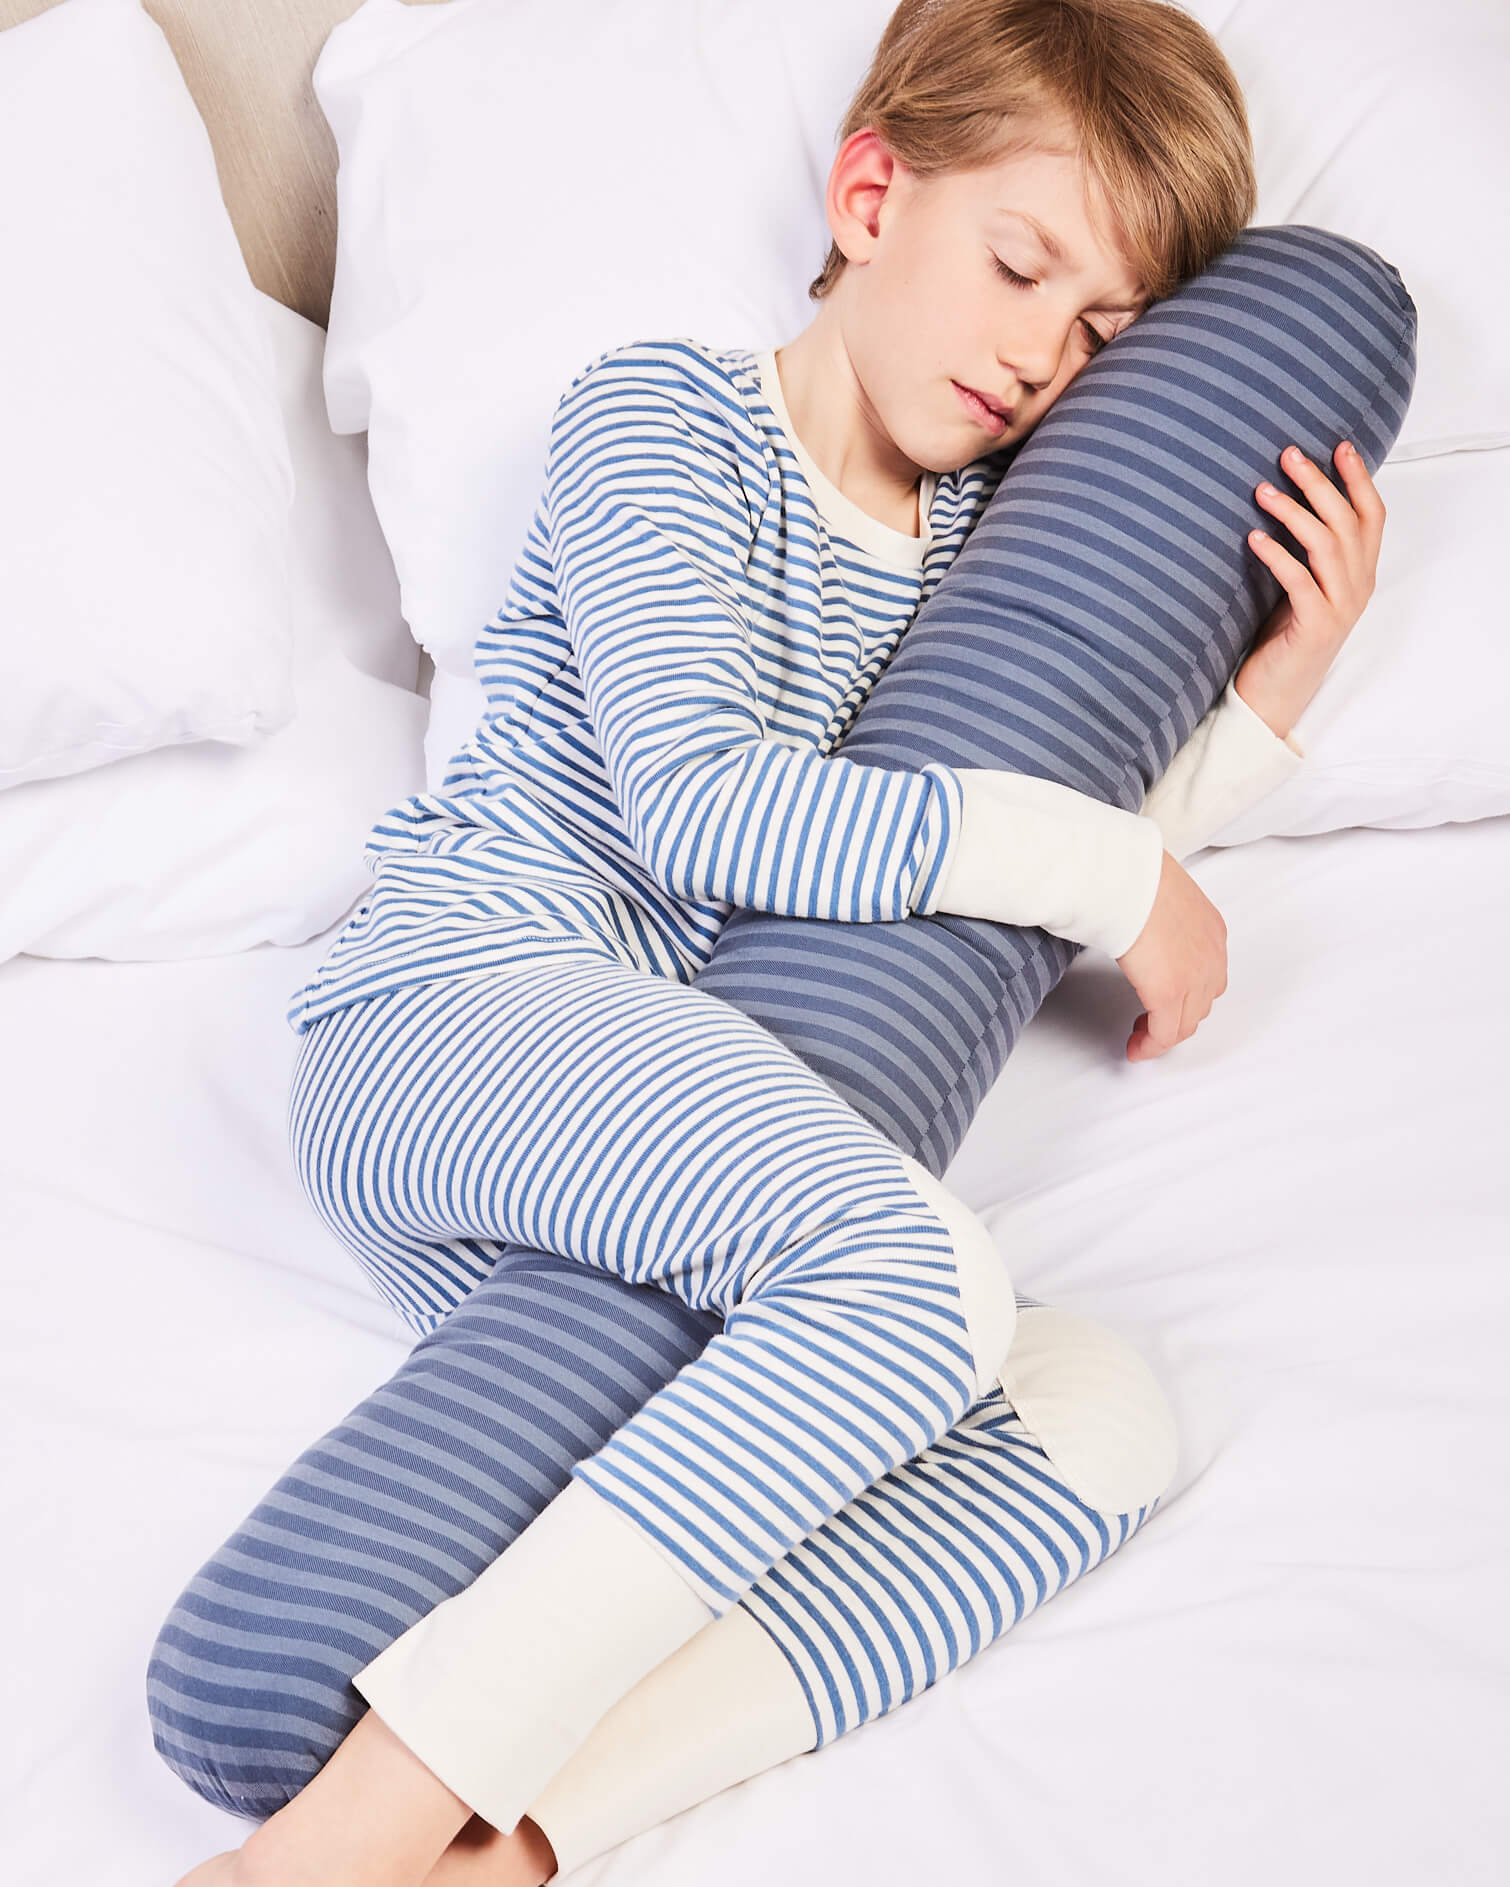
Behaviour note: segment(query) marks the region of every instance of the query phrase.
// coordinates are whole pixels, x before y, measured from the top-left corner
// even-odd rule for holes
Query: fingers
[[[1277,517],[1306,551],[1313,576],[1319,573],[1328,592],[1338,593],[1343,577],[1365,592],[1372,589],[1371,572],[1377,560],[1386,513],[1382,500],[1364,462],[1350,442],[1343,441],[1333,454],[1347,493],[1340,493],[1328,475],[1293,444],[1281,454],[1280,464],[1303,493],[1312,509],[1266,482],[1255,488],[1258,502]],[[1303,567],[1286,552],[1286,571],[1293,575]],[[1261,533],[1255,547],[1263,555],[1269,539]]]
[[[1362,456],[1345,440],[1338,447],[1334,456],[1346,483],[1355,510],[1359,516],[1373,556],[1377,557],[1386,516],[1386,508]]]
[[[1293,445],[1281,454],[1281,464],[1309,501],[1311,509],[1265,481],[1256,487],[1257,502],[1275,515],[1306,550],[1312,581],[1319,579],[1326,591],[1337,594],[1346,579],[1361,571],[1365,556],[1361,521],[1346,497],[1338,491],[1326,474]],[[1304,567],[1291,556],[1288,565],[1297,573]],[[1264,552],[1264,541],[1254,547]]]
[[[1289,445],[1280,455],[1281,468],[1303,492],[1316,516],[1295,500],[1268,487],[1280,504],[1279,515],[1293,531],[1292,516],[1310,531],[1310,537],[1295,531],[1298,539],[1310,550],[1313,536],[1318,543],[1323,539],[1327,528],[1339,532],[1357,531],[1359,520],[1347,496],[1341,492],[1323,470],[1295,445]]]
[[[1129,1059],[1149,1059],[1162,1055],[1194,1029],[1193,1021],[1189,1030],[1184,1028],[1184,1017],[1188,1005],[1184,998],[1177,1002],[1159,1005],[1138,1018],[1129,1041]]]
[[[1284,587],[1293,605],[1299,606],[1308,598],[1325,598],[1311,571],[1273,538],[1260,530],[1249,532],[1249,544]]]
[[[1217,997],[1225,992],[1228,980],[1224,969],[1220,986],[1203,998],[1188,993],[1177,1003],[1155,1004],[1152,1010],[1139,1015],[1128,1038],[1127,1055],[1130,1061],[1156,1058],[1192,1035],[1209,1014]]]

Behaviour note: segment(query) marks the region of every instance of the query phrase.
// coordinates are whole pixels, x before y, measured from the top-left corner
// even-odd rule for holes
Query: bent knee
[[[989,1392],[1017,1337],[1018,1307],[1005,1260],[981,1219],[910,1155],[898,1154],[910,1181],[944,1224],[953,1247],[957,1283],[977,1376],[976,1400]]]
[[[1134,1513],[1155,1501],[1173,1481],[1178,1459],[1178,1434],[1171,1405],[1149,1366],[1129,1343],[1092,1319],[1049,1306],[1033,1305],[1020,1311],[1016,1337],[999,1373],[1002,1391],[1070,1491],[1092,1509],[1110,1514]]]

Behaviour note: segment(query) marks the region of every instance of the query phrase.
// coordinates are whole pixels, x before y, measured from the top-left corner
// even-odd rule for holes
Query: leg
[[[604,962],[526,962],[504,976],[431,987],[383,1006],[353,1083],[327,1085],[300,1127],[321,1206],[339,1227],[416,1245],[471,1237],[556,1245],[559,1255],[671,1291],[693,1309],[724,1311],[727,1327],[608,1442],[573,1470],[577,1480],[463,1593],[434,1607],[406,1639],[473,1593],[511,1630],[528,1615],[529,1633],[493,1650],[494,1669],[507,1670],[511,1735],[474,1719],[477,1695],[438,1704],[449,1734],[530,1793],[485,1805],[511,1828],[527,1803],[613,1701],[846,1500],[938,1438],[990,1384],[1009,1344],[1016,1308],[998,1255],[978,1219],[897,1151],[766,1032],[723,1002]],[[412,1685],[403,1675],[405,1742],[480,1813],[491,1781],[443,1772],[413,1731]],[[499,1569],[541,1584],[500,1607]],[[554,1512],[582,1543],[542,1545],[541,1525]],[[530,1680],[549,1693],[554,1720],[547,1735],[527,1694]],[[578,1480],[606,1461],[607,1493]],[[391,1643],[379,1675],[395,1677]]]
[[[898,1708],[991,1643],[1131,1538],[1158,1502],[1119,1514],[1100,1511],[1072,1492],[998,1386],[936,1444],[870,1487],[761,1576],[735,1609],[706,1627],[613,1707],[527,1810],[530,1823],[543,1832],[563,1873],[717,1792]],[[1100,1380],[1099,1408],[1110,1420],[1144,1422],[1163,1407],[1156,1385],[1131,1373]],[[1043,1362],[1065,1333],[1051,1325]],[[1028,1307],[1022,1325],[1055,1317]],[[1086,1379],[1076,1372],[1075,1395],[1084,1400]]]
[[[895,1217],[923,1244],[931,1270],[918,1297],[923,1311],[943,1305],[934,1372],[943,1379],[919,1425],[886,1437],[897,1458],[907,1459],[970,1404],[976,1381],[943,1229],[907,1186],[894,1151],[878,1175],[863,1122],[796,1063],[798,1113],[780,1045],[725,1004],[609,966],[553,963],[510,976],[405,994],[403,1000],[365,1005],[366,1048],[358,1055],[349,1034],[333,1033],[310,1064],[294,1127],[299,1158],[317,1205],[338,1228],[398,1271],[404,1240],[416,1260],[432,1244],[452,1252],[469,1240],[558,1241],[574,1259],[633,1274],[673,1267],[688,1308],[703,1310],[727,1301],[735,1259],[765,1265],[772,1276],[805,1200],[791,1181],[794,1149],[807,1158],[822,1214],[814,1244],[845,1250],[851,1219],[870,1234]],[[392,1638],[392,1622],[374,1613],[351,1624],[369,1657]],[[863,1485],[890,1464],[876,1454],[848,1472]],[[912,1344],[914,1307],[899,1288],[897,1319]],[[671,1158],[657,1138],[656,1121],[673,1123],[678,1142]],[[591,1008],[582,988],[613,993],[616,1001]],[[635,1099],[630,1111],[612,1104],[615,1080]],[[382,1082],[346,1078],[356,1065],[381,1073]],[[820,1251],[813,1260],[810,1289],[821,1289]],[[434,1585],[421,1595],[421,1610],[444,1596]],[[593,1437],[583,1433],[574,1455],[590,1454]],[[673,1170],[695,1170],[695,1180],[676,1182]],[[456,1566],[458,1586],[476,1572]],[[497,1552],[497,1535],[478,1554]]]
[[[1014,1309],[1001,1261],[981,1223],[760,1027],[723,1002],[596,958],[524,961],[504,976],[432,986],[381,1005],[316,1055],[294,1127],[310,1197],[341,1237],[406,1281],[439,1250],[491,1265],[499,1244],[528,1244],[673,1294],[691,1309],[725,1316],[712,1353],[761,1359],[740,1382],[728,1373],[718,1393],[735,1397],[778,1457],[801,1429],[833,1491],[806,1495],[807,1465],[770,1502],[770,1460],[735,1435],[720,1442],[731,1463],[683,1512],[681,1533],[704,1531],[705,1514],[739,1477],[742,1517],[714,1519],[706,1544],[666,1547],[723,1610],[783,1550],[852,1493],[941,1433],[990,1382],[1010,1340]],[[641,1528],[675,1531],[681,1473],[665,1473],[639,1503]],[[830,1437],[814,1408],[780,1412],[810,1396],[815,1373],[826,1389],[857,1404]],[[640,1472],[618,1453],[612,1499],[627,1513]],[[709,1373],[707,1352],[673,1386],[684,1404]],[[667,1418],[705,1423],[708,1442],[721,1419],[706,1400],[701,1416]],[[605,1493],[610,1470],[600,1450],[593,1479]],[[781,1363],[793,1342],[807,1361]]]
[[[501,1259],[490,1278],[346,1419],[299,1458],[186,1589],[164,1626],[149,1665],[148,1692],[155,1744],[178,1774],[216,1806],[261,1821],[291,1801],[332,1756],[365,1708],[350,1682],[380,1632],[392,1639],[439,1600],[466,1585],[564,1484],[584,1433],[603,1435],[700,1347],[706,1323],[662,1292],[640,1290],[543,1254]],[[902,1705],[1117,1548],[1150,1512],[1105,1513],[1076,1493],[997,1388],[921,1458],[885,1477],[760,1579],[736,1608],[655,1669],[613,1708],[528,1809],[566,1870],[718,1791]],[[440,1865],[434,1886],[514,1887],[539,1861],[527,1826],[514,1842],[477,1822]],[[1120,1433],[1155,1406],[1129,1371],[1081,1371],[1064,1383],[1081,1412],[1093,1407]],[[1012,1356],[1024,1360],[1058,1314],[1027,1305]],[[1042,1380],[1027,1380],[1023,1402],[1042,1411]],[[721,1706],[734,1681],[743,1704],[736,1716]]]
[[[350,1679],[368,1660],[442,1600],[467,1587],[567,1484],[571,1468],[699,1353],[721,1320],[689,1309],[668,1293],[634,1286],[547,1253],[504,1251],[481,1285],[413,1349],[394,1374],[293,1462],[238,1529],[190,1580],[161,1628],[147,1668],[147,1698],[154,1742],[165,1761],[196,1793],[230,1813],[261,1822],[292,1801],[325,1764],[367,1708]]]

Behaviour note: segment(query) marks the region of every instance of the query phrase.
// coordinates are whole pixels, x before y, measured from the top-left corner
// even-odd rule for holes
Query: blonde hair
[[[873,129],[892,153],[920,178],[985,167],[1026,149],[1079,151],[1082,171],[1100,183],[1115,226],[1117,245],[1154,301],[1207,268],[1232,242],[1254,213],[1256,190],[1249,125],[1242,91],[1221,49],[1198,21],[1165,0],[902,0],[890,19],[839,130],[839,146],[860,129]],[[816,301],[831,291],[847,261],[836,243],[807,293]],[[1045,142],[1047,132],[1066,126],[1077,145],[1062,148]]]

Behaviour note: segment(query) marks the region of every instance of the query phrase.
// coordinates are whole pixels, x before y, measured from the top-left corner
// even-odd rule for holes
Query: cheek
[[[1070,385],[1084,363],[1073,361],[1062,367],[1055,379],[1030,406],[1031,422],[1035,425]]]
[[[1060,370],[1049,390],[1053,398],[1057,399],[1089,362],[1083,351],[1077,349],[1072,341]]]

